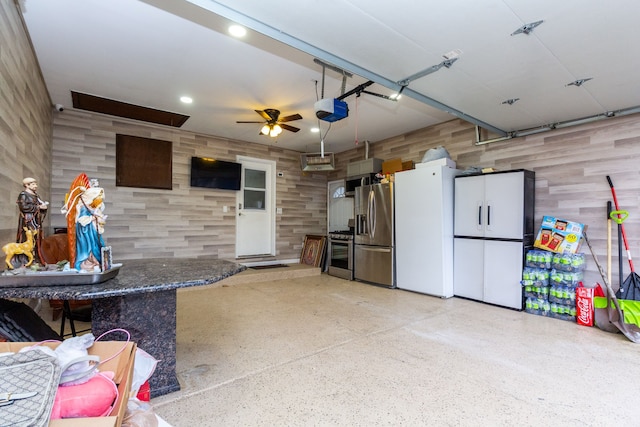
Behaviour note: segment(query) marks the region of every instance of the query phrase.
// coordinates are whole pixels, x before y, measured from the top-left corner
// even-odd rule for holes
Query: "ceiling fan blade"
[[[272,119],[271,118],[267,113],[266,111],[258,110],[253,110],[266,120],[268,121]]]
[[[262,121],[236,121],[236,123],[265,123]]]
[[[284,129],[285,129],[292,132],[298,132],[300,129],[296,127],[291,126],[286,124],[280,123],[279,125]]]
[[[279,122],[286,122],[290,121],[299,120],[303,118],[300,114],[294,114],[292,115],[286,116],[279,119]]]

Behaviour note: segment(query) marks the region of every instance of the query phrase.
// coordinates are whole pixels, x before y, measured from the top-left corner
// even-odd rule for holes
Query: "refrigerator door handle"
[[[375,237],[376,221],[376,213],[375,194],[372,189],[369,194],[368,206],[369,232],[372,239],[376,238]]]
[[[487,207],[487,229],[491,229],[491,206],[488,202]]]
[[[374,252],[387,253],[391,252],[391,249],[390,248],[370,247],[359,245],[359,249],[366,252]]]
[[[478,202],[477,207],[478,214],[478,218],[477,229],[480,230],[482,229],[482,223],[483,225],[482,218],[482,202]]]

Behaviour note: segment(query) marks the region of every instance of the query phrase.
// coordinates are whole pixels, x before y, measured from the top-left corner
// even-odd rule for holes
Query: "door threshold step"
[[[303,264],[288,264],[281,267],[277,267],[265,269],[259,269],[249,268],[244,271],[224,279],[217,283],[224,285],[234,285],[246,283],[252,283],[276,280],[280,280],[311,276],[320,275],[322,270],[318,267],[315,267]]]

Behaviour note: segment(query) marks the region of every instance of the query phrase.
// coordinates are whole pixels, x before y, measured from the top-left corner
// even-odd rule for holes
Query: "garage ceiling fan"
[[[295,114],[283,117],[280,117],[280,111],[276,109],[268,108],[264,110],[254,110],[266,121],[238,121],[235,123],[265,123],[260,132],[261,135],[267,135],[273,137],[277,137],[281,133],[283,129],[293,132],[297,132],[301,129],[284,123],[287,122],[303,119],[300,114]]]

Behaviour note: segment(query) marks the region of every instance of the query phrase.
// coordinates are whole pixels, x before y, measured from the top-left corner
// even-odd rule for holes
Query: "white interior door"
[[[236,221],[236,257],[275,256],[275,171],[276,165],[274,161],[251,158],[243,156],[237,156],[237,161],[242,164],[242,173],[241,190],[237,193],[236,210],[237,214]]]
[[[345,180],[330,181],[328,184],[328,231],[340,231],[348,229],[348,220],[354,218],[354,199],[351,197],[345,197]]]

